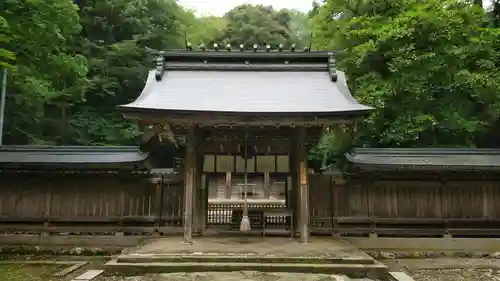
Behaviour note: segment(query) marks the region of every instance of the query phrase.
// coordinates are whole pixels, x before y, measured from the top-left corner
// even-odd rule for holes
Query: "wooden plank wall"
[[[165,228],[182,226],[182,208],[183,188],[181,184],[163,184],[152,183],[148,178],[125,178],[121,179],[112,177],[97,178],[57,179],[47,179],[33,178],[11,180],[7,179],[1,179],[0,196],[0,218],[3,223],[0,227],[2,231],[14,230],[22,224],[39,224],[44,226],[47,232],[53,231],[58,232],[54,227],[61,227],[80,226],[80,230],[85,226],[103,226],[103,232],[108,225],[110,231],[118,231],[128,226],[144,226],[147,231],[158,231]],[[164,200],[157,200],[160,196]]]
[[[472,233],[479,233],[500,235],[500,189],[500,182],[474,181],[451,182],[381,181],[372,183],[348,182],[343,185],[334,184],[330,176],[312,175],[310,179],[310,199],[311,229],[313,234],[344,235],[367,234],[386,235],[439,235],[466,236]],[[44,180],[28,177],[21,179],[0,179],[0,232],[19,232],[28,231],[49,232],[86,232],[165,233],[182,230],[183,190],[183,183],[156,184],[145,178],[89,178]]]
[[[366,234],[380,232],[388,235],[411,234],[411,231],[429,235],[452,234],[456,236],[472,234],[480,231],[486,235],[490,233],[500,233],[498,227],[500,220],[500,205],[494,203],[500,201],[500,182],[480,182],[466,181],[445,183],[428,181],[424,182],[410,181],[382,181],[371,183],[364,183],[348,182],[343,185],[336,185],[330,177],[321,175],[313,175],[310,182],[311,228],[314,233],[362,233]]]

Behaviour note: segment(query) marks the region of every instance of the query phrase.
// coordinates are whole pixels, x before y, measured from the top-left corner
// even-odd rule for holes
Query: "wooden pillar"
[[[224,193],[224,197],[225,199],[229,199],[231,198],[232,190],[231,192],[232,186],[232,173],[230,172],[226,172],[225,183],[224,189],[225,188]],[[217,196],[218,196],[218,191],[217,194],[216,192]]]
[[[157,218],[156,217],[155,230],[155,235],[159,235],[161,233],[160,230],[161,224],[160,224],[162,216],[163,210],[163,197],[164,181],[163,175],[153,179],[155,183],[155,194],[153,204],[154,213],[153,213]]]
[[[49,227],[49,221],[51,214],[52,193],[52,182],[48,182],[48,185],[45,196],[45,201],[44,220],[44,227],[47,228]],[[46,231],[42,232],[42,236],[47,236],[51,233],[49,232],[44,232]]]
[[[293,219],[293,232],[292,236],[294,237],[297,235],[300,218],[299,213],[299,206],[298,202],[299,198],[298,193],[298,169],[296,137],[296,132],[294,129],[292,136],[290,139],[290,143],[289,166],[289,171],[291,180],[290,183],[290,195],[288,199],[290,200],[289,205],[292,209],[294,214]]]
[[[204,213],[203,207],[202,200],[204,200],[204,195],[202,191],[202,184],[203,160],[204,156],[202,151],[198,148],[202,147],[201,140],[197,131],[196,138],[196,144],[195,148],[196,154],[196,166],[194,180],[195,182],[193,196],[194,208],[193,212],[194,216],[194,232],[201,235],[203,231],[203,211]]]
[[[189,244],[193,243],[192,239],[193,229],[193,203],[194,189],[196,184],[195,180],[197,156],[195,146],[196,148],[196,128],[192,126],[188,128],[188,132],[186,136],[186,154],[184,160],[184,172],[185,176],[184,181],[184,243]]]
[[[202,236],[205,230],[206,230],[206,226],[208,209],[208,193],[207,188],[208,190],[208,184],[206,178],[206,174],[205,176],[202,172],[201,180],[200,201],[200,210],[201,208],[200,216],[201,234]]]
[[[264,197],[267,199],[269,199],[271,192],[270,174],[269,172],[264,172]]]
[[[299,171],[300,193],[300,225],[299,225],[301,237],[301,243],[308,243],[309,235],[309,193],[308,170],[308,159],[306,128],[304,127],[299,127],[297,134],[297,151],[299,163]]]

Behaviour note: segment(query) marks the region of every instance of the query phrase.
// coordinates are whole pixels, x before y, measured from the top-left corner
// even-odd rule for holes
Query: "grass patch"
[[[50,265],[42,264],[38,265],[34,264],[2,264],[0,267],[0,280],[11,281],[59,281],[63,280],[62,278],[53,276],[52,275],[63,269],[64,265]]]

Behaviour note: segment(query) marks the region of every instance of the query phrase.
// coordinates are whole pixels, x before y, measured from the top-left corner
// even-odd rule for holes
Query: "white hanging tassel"
[[[248,200],[247,195],[248,177],[247,173],[248,159],[248,145],[247,141],[248,137],[248,133],[246,130],[245,135],[244,146],[244,156],[245,160],[244,165],[244,195],[243,210],[243,214],[242,219],[240,225],[240,231],[245,232],[250,231],[251,229],[250,221],[248,215]]]
[[[248,215],[243,215],[240,226],[240,231],[245,232],[250,231],[251,229],[250,223]]]

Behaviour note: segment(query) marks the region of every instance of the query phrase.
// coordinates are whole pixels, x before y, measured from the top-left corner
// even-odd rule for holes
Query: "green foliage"
[[[491,4],[488,10],[487,11],[487,21],[490,27],[500,28],[500,0],[494,0],[489,2],[491,2]]]
[[[186,39],[190,42],[196,46],[200,44],[204,44],[208,47],[210,46],[224,36],[224,33],[227,27],[227,21],[225,18],[217,17],[205,17],[197,18],[192,11],[186,11],[184,17],[184,24]]]
[[[323,136],[317,146],[313,147],[309,152],[309,160],[313,163],[317,163],[315,164],[322,163],[319,166],[324,169],[330,165],[335,163],[338,167],[342,167],[345,164],[344,159],[344,155],[352,149],[351,135],[349,129],[345,127],[340,127],[338,128],[330,128],[333,130],[328,130]]]
[[[308,45],[313,30],[313,49],[339,49],[344,51],[338,60],[338,66],[348,74],[350,87],[358,101],[376,108],[371,116],[359,124],[353,143],[365,146],[395,147],[442,146],[498,146],[500,119],[500,55],[500,2],[495,0],[485,12],[480,6],[481,1],[357,0],[328,0],[316,3],[309,15],[291,10],[277,10],[261,5],[240,5],[221,17],[196,17],[193,12],[180,7],[175,0],[126,0],[78,1],[79,7],[70,0],[6,0],[0,19],[0,67],[10,67],[5,126],[5,143],[25,144],[32,143],[96,145],[122,145],[137,144],[142,133],[135,120],[125,120],[116,109],[117,105],[132,102],[142,91],[147,73],[153,66],[152,55],[145,49],[183,48],[186,39],[195,44],[230,43],[234,46],[244,44],[248,47],[254,44],[297,44],[299,48]],[[324,166],[341,158],[352,144],[350,135],[336,135],[330,131],[309,156]]]
[[[69,104],[82,100],[88,83],[86,77],[87,71],[86,58],[72,50],[75,35],[80,31],[78,8],[71,1],[53,0],[6,0],[4,15],[9,25],[9,34],[11,39],[6,45],[8,50],[15,50],[16,60],[9,77],[8,95],[6,111],[6,124],[5,128],[7,141],[15,140],[16,143],[51,142],[51,138],[48,134],[57,134],[63,126],[55,125],[54,118],[59,119],[62,111]],[[47,107],[52,109],[50,113],[46,112]]]
[[[339,67],[347,73],[350,86],[359,102],[375,107],[373,114],[359,125],[359,142],[364,145],[385,147],[448,146],[488,146],[498,127],[500,100],[498,89],[500,89],[499,30],[494,28],[484,28],[484,12],[481,8],[462,1],[398,1],[328,0],[319,10],[313,19],[315,45],[344,50],[343,55],[338,62]]]
[[[253,42],[256,37],[271,43],[300,42],[309,33],[308,19],[300,13],[292,11],[275,11],[269,8],[248,5],[237,8],[224,17],[207,17],[197,18],[192,11],[185,10],[174,0],[107,0],[97,1],[85,0],[77,1],[78,7],[70,0],[5,0],[4,17],[0,18],[0,44],[5,45],[0,51],[0,67],[12,62],[12,69],[8,85],[5,134],[5,143],[17,144],[41,143],[48,144],[111,145],[127,145],[138,144],[141,133],[135,120],[125,120],[116,109],[117,105],[129,103],[137,98],[143,89],[148,72],[153,66],[153,57],[146,47],[157,50],[184,47],[185,37],[194,44],[220,42],[229,36],[234,38],[239,43]],[[238,20],[238,15],[254,17],[245,22]],[[240,25],[246,25],[246,30],[235,30]],[[14,50],[17,59],[13,62],[14,54],[6,50]],[[249,32],[253,35],[242,41],[249,33],[244,32]]]
[[[153,67],[151,54],[147,53],[146,47],[154,49],[177,48],[183,45],[181,20],[183,19],[183,11],[174,0],[105,0],[81,6],[82,14],[81,21],[84,27],[81,40],[81,51],[89,60],[89,71],[88,78],[90,82],[84,101],[75,104],[75,110],[69,121],[72,129],[69,133],[71,143],[85,145],[126,145],[137,144],[137,138],[140,134],[136,122],[132,120],[125,120],[116,109],[117,105],[129,103],[138,97],[143,88],[148,71]]]
[[[328,0],[316,3],[309,15],[291,10],[277,10],[261,5],[240,5],[221,17],[196,17],[193,12],[180,7],[175,0],[126,0],[78,1],[79,7],[69,0],[6,0],[0,19],[0,67],[10,67],[5,126],[5,143],[25,144],[32,143],[96,145],[121,145],[138,144],[141,133],[135,120],[124,120],[115,106],[133,101],[142,91],[147,73],[153,66],[152,55],[145,49],[183,48],[186,39],[195,44],[230,43],[234,46],[244,44],[248,47],[254,44],[297,44],[299,48],[309,44],[312,29],[314,49],[339,49],[344,51],[337,65],[348,74],[350,87],[359,101],[375,108],[373,114],[358,126],[354,142],[360,145],[388,147],[447,146],[498,146],[500,111],[500,55],[500,3],[495,0],[487,11],[482,10],[480,1],[358,0]],[[342,157],[352,144],[350,135],[328,133],[310,155],[324,166]]]
[[[228,12],[225,16],[227,22],[227,26],[221,38],[217,38],[216,42],[224,42],[236,46],[243,44],[248,47],[257,44],[261,46],[265,44],[270,44],[274,46],[281,44],[287,45],[296,44],[300,47],[308,43],[310,32],[309,20],[306,15],[296,11],[288,10],[275,11],[272,7],[260,5],[252,5],[246,4],[237,7]]]
[[[10,42],[11,39],[9,35],[9,27],[6,20],[1,15],[0,18],[0,46],[2,46]],[[15,59],[14,53],[7,49],[2,47],[0,47],[0,68],[10,67],[10,63]]]

